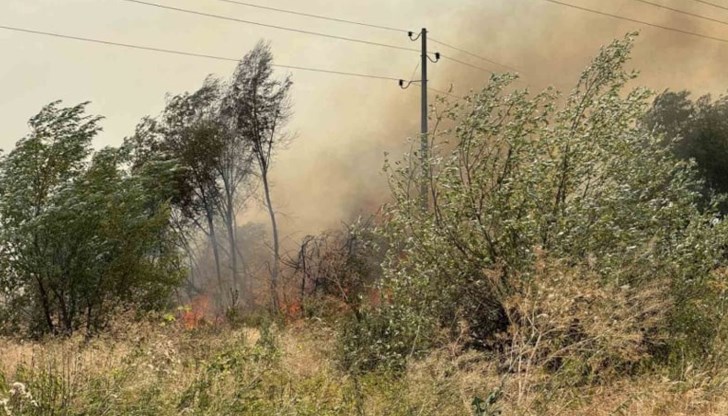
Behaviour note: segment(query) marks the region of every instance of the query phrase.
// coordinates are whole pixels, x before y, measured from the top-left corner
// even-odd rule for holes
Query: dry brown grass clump
[[[505,366],[510,373],[527,374],[537,369],[568,376],[566,382],[594,384],[615,377],[630,375],[637,368],[651,359],[653,352],[663,345],[668,336],[668,318],[672,305],[668,283],[656,281],[640,285],[620,284],[614,279],[606,279],[587,266],[569,266],[541,255],[537,262],[534,275],[519,281],[513,295],[506,297],[504,304],[510,323],[504,341],[507,346]]]
[[[567,327],[558,320],[545,323],[538,318],[532,327],[515,329],[511,335],[521,340],[521,349],[510,351],[509,357],[523,366],[519,372],[516,365],[504,372],[502,360],[490,353],[468,351],[458,341],[436,350],[424,358],[411,361],[402,375],[380,371],[354,376],[342,370],[334,358],[336,333],[331,328],[316,322],[299,322],[282,329],[272,325],[259,329],[212,327],[189,331],[178,325],[152,322],[126,324],[124,333],[118,332],[89,341],[79,338],[30,343],[2,340],[0,405],[13,415],[181,415],[452,415],[533,415],[728,415],[728,372],[725,368],[700,369],[690,366],[674,379],[655,371],[632,377],[613,374],[597,383],[570,383],[570,375],[549,367],[547,358],[555,352],[553,341],[525,342],[531,331],[560,331]],[[609,314],[605,312],[584,323],[585,336],[593,337],[592,348],[622,348],[617,356],[638,359],[644,339],[637,336],[618,337],[609,345],[588,328],[601,328]],[[473,399],[496,397],[487,412],[474,413]],[[626,302],[633,297],[608,292],[614,302]],[[629,332],[630,322],[622,322],[618,329],[603,330]],[[606,294],[596,294],[600,302],[607,302]],[[593,360],[600,362],[602,356],[592,354]],[[547,289],[541,295],[549,297]]]

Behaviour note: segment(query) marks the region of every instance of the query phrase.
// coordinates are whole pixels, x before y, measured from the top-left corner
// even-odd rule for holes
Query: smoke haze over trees
[[[430,109],[433,127],[427,161],[429,206],[421,207],[418,182],[423,176],[417,152],[383,157],[384,176],[390,188],[388,202],[369,211],[370,218],[283,244],[272,172],[280,149],[290,141],[292,77],[275,73],[271,48],[262,41],[243,57],[229,79],[209,75],[197,90],[168,96],[160,114],[143,118],[120,146],[93,151],[90,143],[99,134],[101,118],[87,114],[87,103],[69,107],[53,101],[29,121],[30,132],[0,159],[0,310],[3,335],[24,339],[83,332],[87,348],[124,338],[125,329],[148,325],[127,338],[130,352],[109,365],[108,372],[77,378],[63,365],[17,366],[11,377],[23,382],[10,385],[0,367],[0,406],[20,414],[37,415],[67,407],[79,414],[180,414],[461,414],[465,415],[556,414],[584,409],[574,397],[593,396],[637,380],[655,380],[710,402],[726,395],[728,347],[728,222],[722,220],[721,204],[726,99],[691,101],[687,93],[664,93],[650,104],[653,94],[629,67],[637,34],[631,33],[602,47],[566,95],[551,87],[539,91],[519,86],[516,74],[493,74],[479,89],[461,99],[440,98]],[[265,222],[242,222],[254,205],[265,212]],[[606,414],[626,413],[633,400],[621,398]],[[307,336],[319,347],[301,351],[296,340]]]
[[[229,82],[210,76],[197,91],[171,96],[160,117],[145,117],[121,147],[91,151],[91,141],[100,130],[100,118],[84,114],[86,104],[65,108],[58,102],[51,103],[30,121],[31,133],[2,159],[0,180],[2,229],[4,310],[10,322],[35,334],[70,333],[84,327],[89,333],[102,327],[115,308],[134,305],[149,309],[167,306],[186,269],[185,288],[187,296],[212,295],[219,311],[239,304],[243,299],[249,307],[261,297],[260,281],[251,280],[269,274],[270,283],[262,285],[277,310],[277,282],[281,255],[269,174],[275,152],[287,140],[283,127],[289,115],[288,95],[291,84],[289,76],[277,81],[272,74],[270,46],[261,42],[243,58]],[[272,232],[263,234],[254,227],[241,227],[237,221],[247,204],[258,201],[259,182],[263,191],[263,202],[270,214]],[[239,242],[274,247],[265,261],[262,252]],[[213,259],[212,268],[204,265],[210,251]],[[272,235],[270,245],[262,240]],[[253,235],[239,235],[251,230]]]
[[[331,228],[375,209],[389,197],[386,179],[380,174],[383,153],[398,154],[407,149],[402,139],[418,132],[418,96],[414,89],[400,91],[393,82],[339,78],[296,71],[295,112],[290,128],[301,138],[279,155],[270,177],[277,184],[276,203],[282,213],[279,222],[282,237],[296,233],[296,239]],[[432,37],[483,53],[485,57],[522,70],[522,84],[538,90],[552,84],[566,92],[602,43],[639,27],[629,23],[564,8],[539,0],[463,1],[424,0],[419,2],[372,0],[368,2],[311,0],[304,7],[317,14],[340,14],[416,30],[423,26],[433,29]],[[2,46],[12,55],[21,57],[25,65],[4,67],[8,100],[0,103],[0,123],[7,133],[0,139],[0,148],[9,149],[25,132],[25,121],[42,104],[63,96],[67,104],[90,100],[90,113],[105,115],[104,131],[97,136],[97,146],[119,146],[142,116],[158,113],[164,102],[164,93],[192,90],[208,73],[231,74],[236,64],[87,46],[59,41],[48,43],[23,35],[4,35]],[[162,11],[145,13],[142,25],[138,19],[141,9],[119,2],[103,3],[84,1],[62,4],[51,1],[8,0],[1,6],[7,17],[27,26],[75,28],[110,39],[134,41],[240,57],[262,36],[272,41],[280,63],[327,64],[333,67],[409,78],[418,54],[302,37],[293,41],[289,34],[213,20],[179,18]],[[640,83],[653,89],[690,89],[696,97],[707,93],[720,94],[724,89],[724,70],[728,57],[719,43],[645,27],[633,54],[634,66],[641,71]],[[724,37],[722,25],[699,21],[633,1],[580,0],[586,7],[615,10],[629,16],[646,16],[653,23],[684,28]],[[431,86],[445,91],[453,84],[455,94],[464,95],[488,82],[489,73],[447,62],[432,66]],[[215,13],[249,17],[254,20],[271,19],[270,14],[215,1],[198,5]],[[348,34],[412,46],[406,36],[333,25]],[[317,22],[283,16],[275,16],[281,23],[315,29]],[[684,10],[707,15],[716,11],[690,0],[679,5]],[[269,221],[267,211],[260,205],[245,216],[245,221]],[[433,44],[433,51],[450,52],[453,58],[466,60],[470,57]],[[291,0],[277,0],[282,8],[299,9],[304,4]],[[476,60],[476,64],[497,72],[508,70]],[[295,192],[304,185],[309,192]],[[90,13],[99,19],[84,18]],[[332,124],[330,114],[338,115]]]

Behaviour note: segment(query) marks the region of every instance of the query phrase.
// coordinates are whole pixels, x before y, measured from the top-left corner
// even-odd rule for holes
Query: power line
[[[721,20],[685,11],[650,1],[646,0],[634,0],[636,1],[656,7],[675,12],[686,15],[692,17],[701,19],[725,25],[728,25],[728,21]]]
[[[429,39],[433,42],[452,49],[473,57],[477,58],[484,61],[507,69],[518,72],[516,68],[503,64],[497,62],[477,54],[473,53],[469,51],[435,39],[431,38]]]
[[[410,83],[414,82],[414,79],[416,72],[419,68],[421,63],[420,64],[419,60],[416,66],[413,70],[409,81]]]
[[[234,0],[216,0],[221,2],[239,5],[266,10],[295,15],[312,18],[356,25],[397,32],[408,32],[407,30],[363,22],[344,19],[301,12],[291,10],[265,6]],[[463,49],[436,39],[430,38],[431,41],[460,52],[492,64],[518,72],[515,68],[505,65]],[[135,2],[139,1],[129,0]]]
[[[301,12],[265,6],[244,2],[232,0],[217,0],[217,1],[239,5],[266,10],[312,18],[356,25],[373,28],[397,32],[407,32],[407,30],[374,24],[344,19]]]
[[[726,10],[728,10],[728,7],[713,3],[703,0],[693,0],[693,1],[707,5],[721,9]]]
[[[494,73],[494,72],[482,67],[474,65],[471,64],[445,55],[439,55],[444,59],[446,59],[465,66],[485,72],[492,74]]]
[[[254,25],[287,31],[323,37],[352,42],[413,52],[421,52],[413,48],[404,47],[359,39],[321,33],[281,26],[265,24],[257,22],[235,18],[227,16],[213,14],[169,6],[138,0],[120,0],[132,3],[154,7],[212,18]],[[448,59],[459,64],[483,71],[488,72],[492,74],[493,72],[484,68],[461,61],[450,57],[445,57]]]
[[[448,56],[441,55],[440,54],[441,58],[449,60],[453,62],[481,71],[494,75],[494,72],[484,68],[464,62]],[[514,78],[514,82],[525,83],[523,84],[528,85],[524,80],[517,76],[515,80]]]
[[[608,17],[640,24],[656,28],[702,38],[725,43],[728,43],[728,39],[716,37],[686,30],[676,28],[652,23],[636,19],[600,11],[575,5],[566,3],[556,0],[543,0],[543,1],[588,12]]]
[[[276,25],[266,24],[258,22],[202,12],[154,3],[138,0],[120,0],[123,1],[174,11],[201,16],[211,18],[264,27],[285,31],[298,33],[356,43],[382,47],[413,52],[419,52],[417,49],[359,39],[328,34]]]
[[[168,49],[144,46],[103,40],[62,34],[8,26],[0,25],[0,29],[18,32],[47,36],[112,46],[163,53],[170,54],[202,58],[232,62],[240,62],[240,59],[204,54]],[[276,64],[271,64],[273,67],[312,72],[366,78],[394,81],[398,81],[399,78],[341,71],[290,65]]]

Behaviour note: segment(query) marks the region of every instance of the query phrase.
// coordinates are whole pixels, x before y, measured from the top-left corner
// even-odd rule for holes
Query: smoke
[[[630,65],[643,73],[638,82],[654,89],[689,89],[697,95],[724,92],[724,72],[728,59],[728,44],[621,21],[537,0],[426,0],[310,1],[279,0],[276,7],[347,18],[410,29],[428,28],[432,37],[461,47],[520,70],[523,82],[518,86],[538,91],[550,84],[567,93],[599,47],[628,32],[642,30]],[[387,200],[389,192],[382,170],[385,151],[395,160],[409,147],[408,139],[416,136],[419,129],[419,96],[416,83],[404,92],[392,81],[351,78],[293,71],[295,115],[288,128],[297,138],[277,155],[273,173],[273,199],[282,221],[282,231],[292,239],[333,227],[358,215],[368,215]],[[4,133],[0,143],[5,150],[26,133],[25,121],[44,103],[62,98],[67,104],[91,100],[90,112],[107,116],[97,146],[118,145],[143,115],[156,115],[164,105],[164,92],[192,91],[211,72],[227,78],[235,64],[99,46],[2,32],[0,44],[18,64],[0,66],[6,100],[0,102],[0,121]],[[409,79],[420,57],[415,53],[367,46],[193,16],[118,2],[38,0],[42,7],[31,7],[23,0],[6,0],[2,11],[9,21],[21,26],[130,43],[230,57],[241,56],[262,36],[271,39],[277,63],[373,74]],[[405,35],[235,6],[229,3],[188,0],[159,0],[160,3],[255,21],[417,48]],[[728,39],[727,27],[629,0],[563,0],[581,6]],[[486,84],[490,74],[445,60],[430,66],[431,86],[463,95]],[[696,2],[663,1],[666,5],[728,21],[728,13]],[[496,72],[502,68],[432,43],[430,49]],[[267,221],[257,202],[240,218],[238,223]]]
[[[297,120],[292,126],[298,137],[288,148],[280,152],[274,168],[274,201],[282,217],[283,234],[291,241],[299,240],[302,236],[335,227],[359,215],[369,215],[388,199],[388,185],[382,170],[385,152],[395,159],[409,148],[408,138],[416,137],[419,127],[419,93],[417,84],[402,92],[396,85],[367,80],[354,83],[342,80],[315,103],[302,99],[295,108]],[[640,30],[630,67],[642,73],[637,83],[659,91],[666,89],[689,89],[697,93],[721,93],[725,89],[723,68],[728,64],[728,44],[621,21],[535,0],[513,0],[494,2],[481,2],[440,15],[428,24],[434,39],[458,45],[519,70],[523,79],[517,87],[540,90],[550,85],[568,93],[600,47],[628,32]],[[656,24],[728,38],[728,30],[681,15],[645,6],[631,0],[607,2],[593,0],[580,2],[583,6],[650,21]],[[431,83],[433,87],[463,95],[486,84],[490,74],[444,60],[431,66]],[[498,71],[503,68],[432,43],[431,49],[478,66]],[[403,78],[408,77],[419,57],[393,58],[391,67],[398,66]],[[357,55],[327,56],[329,67],[344,67],[358,56]],[[381,61],[364,67],[363,72],[375,72],[383,68]],[[706,14],[705,8],[682,4],[683,10]],[[256,208],[246,215],[255,220],[265,221]],[[298,97],[309,92],[300,82],[295,88]]]

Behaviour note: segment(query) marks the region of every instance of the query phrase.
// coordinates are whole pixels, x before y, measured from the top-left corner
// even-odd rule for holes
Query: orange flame
[[[204,325],[208,322],[207,319],[211,315],[210,302],[209,296],[205,295],[199,295],[193,299],[189,305],[182,311],[181,318],[183,326],[186,330],[192,330]]]

